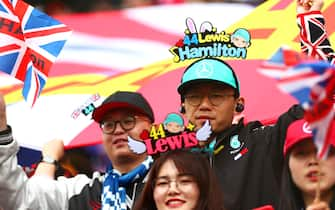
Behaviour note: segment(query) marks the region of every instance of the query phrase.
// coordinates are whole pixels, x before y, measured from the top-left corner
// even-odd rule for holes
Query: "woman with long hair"
[[[143,190],[133,209],[134,210],[166,210],[170,209],[187,210],[223,210],[223,197],[219,185],[207,159],[200,154],[185,150],[175,150],[163,154],[154,162]]]
[[[290,125],[287,132],[287,136],[284,148],[285,161],[283,169],[281,193],[278,210],[283,210],[335,210],[335,127],[335,121],[333,121],[332,132],[329,137],[331,144],[327,157],[323,159],[319,159],[317,156],[317,149],[314,144],[311,131],[308,129],[306,121],[302,120],[298,120]]]

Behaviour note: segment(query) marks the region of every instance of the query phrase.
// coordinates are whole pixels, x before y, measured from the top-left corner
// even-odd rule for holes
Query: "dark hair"
[[[157,210],[153,196],[153,188],[152,184],[154,180],[157,176],[163,164],[168,160],[172,160],[180,173],[186,173],[194,176],[196,182],[200,192],[199,199],[196,206],[195,210],[223,210],[223,194],[219,186],[219,184],[214,173],[211,168],[208,161],[205,157],[200,154],[196,153],[186,150],[174,150],[163,154],[155,161],[149,173],[148,179],[141,194],[139,198],[135,204],[133,210]]]
[[[293,210],[302,209],[304,206],[304,201],[303,199],[300,191],[297,187],[293,181],[289,166],[289,158],[292,151],[292,149],[290,149],[290,151],[286,154],[283,167],[281,179],[281,185],[280,196],[278,205],[278,209]]]
[[[297,187],[292,178],[292,175],[289,166],[289,158],[292,152],[292,147],[287,153],[285,156],[281,180],[281,187],[280,196],[278,204],[278,208],[275,209],[277,209],[283,210],[281,209],[289,210],[306,209],[305,204],[302,195],[301,190]],[[335,209],[335,194],[334,194],[330,204],[329,205],[332,210]],[[335,185],[333,189],[335,192]]]

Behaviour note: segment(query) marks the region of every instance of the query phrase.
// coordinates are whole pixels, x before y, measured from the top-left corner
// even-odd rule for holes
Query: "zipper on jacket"
[[[213,165],[214,157],[213,159],[214,154],[214,150],[216,143],[216,139],[215,137],[212,141],[208,146],[209,148],[209,153],[208,151],[209,157],[209,162],[211,167],[215,166]]]
[[[213,157],[214,153],[210,153],[209,156],[209,162],[212,169],[214,165],[214,158]]]

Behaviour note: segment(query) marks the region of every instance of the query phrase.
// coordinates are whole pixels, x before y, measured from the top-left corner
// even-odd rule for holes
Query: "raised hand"
[[[52,158],[57,161],[58,161],[63,157],[64,153],[64,145],[63,141],[58,139],[55,139],[48,142],[43,146],[42,153],[43,157],[48,156]],[[40,162],[35,172],[34,176],[47,176],[51,178],[54,178],[56,170],[57,169],[55,165],[43,162]]]
[[[326,202],[320,201],[318,202],[313,202],[311,205],[307,206],[306,210],[331,210],[329,206]]]
[[[48,142],[43,146],[42,153],[45,156],[49,156],[58,161],[63,157],[64,153],[64,144],[62,140],[58,139],[55,139]]]
[[[320,11],[322,8],[324,4],[324,0],[297,0],[297,14],[306,13],[306,12],[315,11]]]

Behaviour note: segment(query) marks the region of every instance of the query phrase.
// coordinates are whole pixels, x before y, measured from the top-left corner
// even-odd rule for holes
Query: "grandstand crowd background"
[[[80,13],[111,10],[116,10],[128,8],[142,7],[147,6],[167,4],[192,3],[206,2],[211,3],[218,3],[222,2],[229,3],[244,3],[248,4],[257,5],[265,1],[266,0],[24,0],[28,3],[42,10],[51,15],[55,14],[74,13]]]

